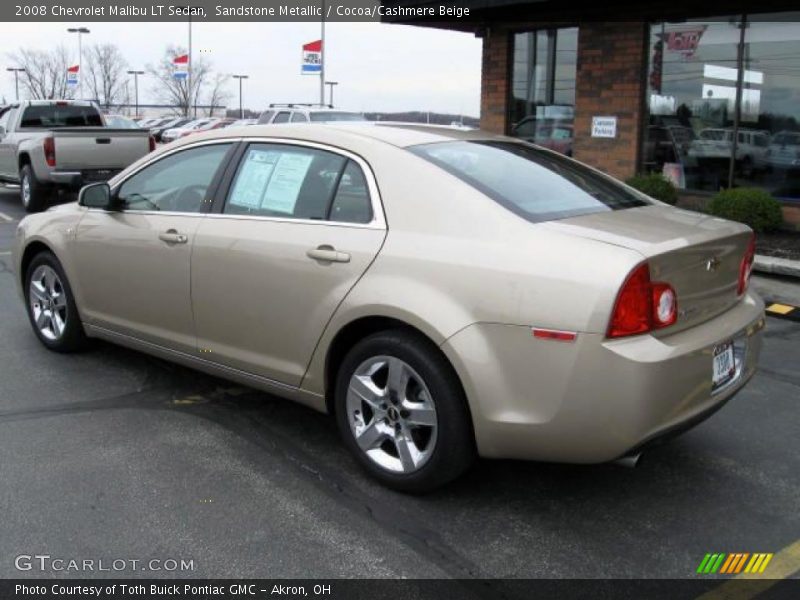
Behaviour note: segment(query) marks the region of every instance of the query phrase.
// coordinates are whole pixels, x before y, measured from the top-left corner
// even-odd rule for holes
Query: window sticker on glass
[[[270,178],[280,157],[279,152],[251,149],[243,166],[236,180],[235,186],[231,194],[230,203],[234,205],[252,209],[259,209],[262,205],[263,198]]]
[[[288,214],[293,214],[300,190],[314,157],[308,154],[292,153],[285,153],[280,156],[270,179],[261,205],[261,209]]]

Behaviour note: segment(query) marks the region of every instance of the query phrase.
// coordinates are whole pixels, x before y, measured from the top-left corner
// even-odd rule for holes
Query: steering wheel
[[[156,210],[160,210],[160,207],[141,194],[134,192],[123,198],[124,206],[128,206],[130,203],[143,202],[147,204],[150,209]]]
[[[174,209],[178,211],[187,212],[198,212],[202,205],[205,195],[207,189],[207,185],[195,184],[184,187],[173,200]]]

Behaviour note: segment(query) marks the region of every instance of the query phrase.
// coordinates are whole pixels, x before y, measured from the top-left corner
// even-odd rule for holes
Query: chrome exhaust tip
[[[624,456],[614,461],[615,464],[628,468],[635,468],[638,464],[643,454],[639,453]]]

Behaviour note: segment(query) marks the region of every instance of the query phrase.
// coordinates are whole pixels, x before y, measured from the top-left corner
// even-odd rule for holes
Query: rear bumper
[[[459,332],[441,346],[459,372],[469,400],[478,449],[481,456],[579,463],[598,463],[616,459],[668,434],[685,430],[709,416],[742,388],[754,374],[761,348],[761,333],[765,325],[763,301],[750,292],[734,308],[698,326],[663,338],[644,335],[612,341],[599,334],[580,333],[574,343],[533,338],[529,327],[478,323]],[[734,339],[737,350],[738,376],[726,386],[711,393],[712,353],[717,344]]]

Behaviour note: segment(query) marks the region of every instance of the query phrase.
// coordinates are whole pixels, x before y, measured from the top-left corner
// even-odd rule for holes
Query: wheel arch
[[[21,284],[24,286],[28,268],[33,259],[39,254],[43,252],[48,252],[52,254],[61,262],[53,248],[39,239],[35,239],[28,243],[25,247],[21,256],[19,274]]]
[[[439,355],[450,369],[455,381],[458,383],[469,419],[472,437],[474,441],[474,425],[470,403],[467,396],[465,387],[457,369],[450,359],[430,335],[421,329],[399,318],[382,315],[360,316],[341,327],[333,337],[326,350],[324,365],[324,384],[325,406],[329,415],[335,415],[335,398],[336,378],[340,366],[348,352],[360,341],[373,334],[384,331],[399,330],[408,332],[418,337],[429,345],[431,349]]]

